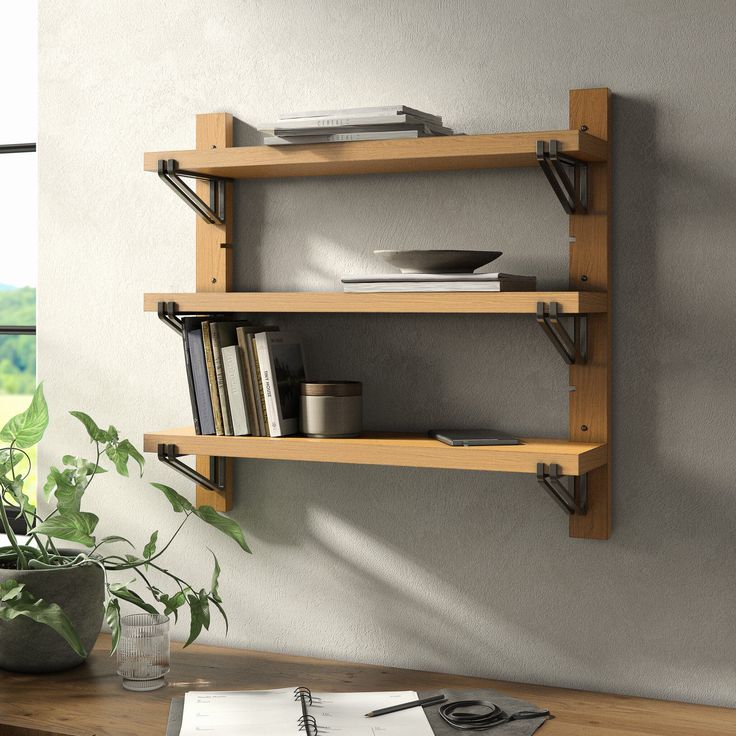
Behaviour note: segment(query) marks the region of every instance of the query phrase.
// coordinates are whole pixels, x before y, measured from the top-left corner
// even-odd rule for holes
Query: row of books
[[[305,379],[303,351],[300,340],[292,334],[279,331],[278,327],[254,325],[247,321],[227,320],[213,321],[205,317],[183,317],[183,345],[195,430],[198,435],[245,435],[278,437],[299,432],[300,385]]]
[[[491,292],[536,291],[536,277],[502,273],[436,274],[417,273],[417,274],[396,273],[362,277],[347,277],[342,279],[344,291],[350,293],[407,292]]]
[[[402,105],[386,107],[376,107],[313,111],[281,114],[275,123],[264,123],[257,128],[265,134],[264,143],[268,145],[284,145],[326,143],[337,142],[454,135],[453,130],[442,125],[442,117]]]

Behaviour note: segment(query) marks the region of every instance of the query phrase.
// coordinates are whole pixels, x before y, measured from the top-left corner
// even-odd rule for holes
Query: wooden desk
[[[317,690],[340,691],[426,689],[448,687],[493,687],[551,710],[556,717],[537,732],[542,736],[708,736],[736,734],[736,710],[626,697],[439,674],[195,645],[182,652],[179,644],[172,644],[172,669],[167,687],[151,693],[135,694],[123,690],[115,670],[115,659],[107,656],[108,636],[102,636],[87,664],[68,672],[41,676],[16,675],[0,671],[0,736],[41,736],[51,734],[70,736],[164,736],[170,699],[192,689],[255,689],[305,685]]]

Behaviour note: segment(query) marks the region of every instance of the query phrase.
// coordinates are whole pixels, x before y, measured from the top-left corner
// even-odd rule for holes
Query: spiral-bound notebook
[[[410,709],[373,719],[364,718],[369,711],[442,693],[450,700],[480,699],[493,701],[509,714],[522,710],[540,710],[537,706],[491,689],[423,691],[343,693],[313,693],[307,688],[300,687],[276,690],[221,692],[190,692],[183,698],[172,699],[166,736],[241,736],[252,733],[264,736],[453,736],[459,732],[442,721],[436,707]],[[547,719],[541,718],[513,721],[492,729],[497,736],[531,736]]]
[[[366,712],[417,699],[416,692],[312,693],[308,688],[299,687],[273,690],[188,692],[185,697],[180,730],[172,732],[181,736],[202,736],[209,733],[218,736],[243,736],[244,732],[263,736],[322,736],[326,734],[343,734],[347,736],[375,736],[378,724],[381,736],[433,736],[433,731],[422,709],[418,708],[402,711],[381,720],[380,724],[364,717]],[[170,734],[173,721],[170,717]]]

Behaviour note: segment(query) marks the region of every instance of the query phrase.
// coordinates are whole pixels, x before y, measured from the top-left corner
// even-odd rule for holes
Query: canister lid
[[[300,384],[301,388],[301,394],[308,396],[330,396],[334,397],[349,396],[358,396],[362,395],[362,383],[357,381],[324,381],[322,382],[303,382]]]

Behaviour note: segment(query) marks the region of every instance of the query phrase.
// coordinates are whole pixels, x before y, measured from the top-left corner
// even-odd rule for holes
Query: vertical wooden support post
[[[572,538],[608,539],[611,528],[610,428],[611,416],[611,364],[610,343],[611,337],[610,256],[611,164],[611,96],[608,88],[571,90],[569,100],[569,128],[586,129],[588,133],[608,142],[607,162],[589,164],[589,198],[587,214],[570,215],[570,234],[569,289],[579,291],[604,291],[608,293],[608,308],[605,314],[588,315],[587,363],[570,366],[570,385],[576,389],[570,394],[569,417],[569,437],[571,441],[608,443],[608,464],[588,474],[588,512],[585,516],[572,515],[568,532]]]
[[[232,286],[232,239],[233,225],[232,208],[233,186],[230,182],[226,185],[226,206],[225,223],[221,225],[208,223],[200,217],[196,216],[196,292],[221,292],[230,291]],[[196,123],[196,149],[206,149],[233,147],[233,116],[228,113],[197,114]],[[232,461],[228,459],[226,465],[226,484],[224,492],[214,491],[198,486],[196,490],[196,505],[209,505],[222,512],[230,510],[232,503]],[[196,456],[196,468],[202,475],[210,476],[210,458],[206,456]],[[205,202],[209,202],[209,181],[197,181],[197,193]]]

